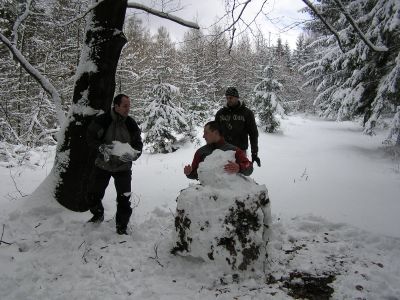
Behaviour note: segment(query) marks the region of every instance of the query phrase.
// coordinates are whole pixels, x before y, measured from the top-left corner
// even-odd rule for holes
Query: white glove
[[[114,146],[112,145],[101,144],[99,147],[99,152],[103,155],[104,159],[104,161],[108,162],[110,160],[110,156],[112,152]]]

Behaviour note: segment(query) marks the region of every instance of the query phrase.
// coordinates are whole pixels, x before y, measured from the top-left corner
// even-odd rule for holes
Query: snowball
[[[118,141],[113,141],[113,144],[114,146],[111,153],[112,155],[120,157],[121,156],[128,153],[134,157],[135,157],[141,152],[139,151],[134,149],[128,144],[130,143],[122,143]]]

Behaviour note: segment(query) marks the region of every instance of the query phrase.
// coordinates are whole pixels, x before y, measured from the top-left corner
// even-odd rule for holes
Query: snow
[[[213,155],[210,157],[206,157],[203,163],[200,164],[198,170],[198,175],[200,184],[211,187],[220,188],[232,191],[233,194],[240,193],[243,189],[248,188],[247,182],[244,178],[240,177],[235,174],[230,174],[224,171],[224,166],[230,161],[235,161],[235,151],[223,151],[218,149],[213,152]]]
[[[174,236],[173,240],[175,244],[174,249],[179,255],[195,257],[218,266],[219,274],[231,274],[242,278],[254,276],[255,271],[262,272],[264,266],[265,256],[270,234],[269,229],[271,222],[270,204],[268,198],[268,194],[265,185],[259,185],[247,177],[240,174],[229,174],[224,171],[224,166],[230,161],[235,161],[235,151],[224,151],[217,149],[200,163],[198,171],[200,184],[192,185],[181,191],[177,199]]]
[[[62,107],[62,103],[61,98],[58,92],[51,82],[44,76],[33,66],[29,63],[20,51],[0,32],[0,39],[7,47],[20,64],[41,86],[51,97],[56,107],[57,116],[59,124],[62,125],[65,121],[65,116]]]
[[[138,151],[132,148],[129,144],[130,143],[122,143],[118,141],[113,141],[113,146],[111,154],[115,156],[121,156],[125,154],[129,154],[133,157],[135,157],[142,151]]]
[[[399,162],[390,160],[380,142],[389,134],[387,130],[377,130],[377,135],[373,137],[362,135],[362,128],[354,122],[331,122],[297,116],[291,116],[281,121],[282,134],[259,134],[259,156],[262,162],[262,168],[255,167],[252,178],[268,188],[273,218],[269,257],[266,263],[269,278],[256,277],[235,283],[229,276],[223,277],[216,266],[191,259],[170,254],[176,204],[175,199],[180,190],[194,183],[183,176],[183,167],[192,160],[197,145],[188,144],[173,153],[151,155],[145,152],[134,164],[132,185],[134,208],[128,237],[115,234],[114,214],[116,210],[114,186],[110,184],[104,199],[105,221],[98,226],[84,223],[90,218],[90,213],[75,213],[65,209],[49,198],[51,182],[42,182],[51,169],[55,157],[44,153],[38,167],[0,168],[0,237],[0,299],[7,299],[269,299],[290,299],[291,288],[306,281],[305,277],[295,277],[299,273],[323,276],[334,274],[332,299],[400,299],[400,222],[399,213],[400,175]],[[41,182],[41,188],[32,193]]]

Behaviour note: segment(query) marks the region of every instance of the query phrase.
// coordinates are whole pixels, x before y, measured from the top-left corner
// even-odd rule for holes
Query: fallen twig
[[[164,267],[164,265],[160,263],[158,255],[158,251],[159,243],[157,243],[154,245],[154,249],[155,255],[154,257],[149,257],[149,258],[154,260],[162,267]]]
[[[3,224],[2,233],[0,239],[0,245],[3,243],[9,245],[13,244],[11,243],[10,243],[3,241],[4,230],[5,228],[5,224]]]

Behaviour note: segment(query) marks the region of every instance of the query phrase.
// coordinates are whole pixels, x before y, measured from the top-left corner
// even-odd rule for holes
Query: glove
[[[252,161],[253,163],[256,162],[259,168],[260,166],[261,168],[261,163],[260,159],[257,154],[258,153],[252,153]]]
[[[110,160],[110,156],[112,152],[113,146],[113,145],[100,144],[98,151],[103,155],[104,159],[104,161],[108,162]]]
[[[119,160],[123,162],[127,162],[134,161],[136,159],[137,155],[133,155],[129,153],[126,153],[122,155],[119,158]]]

